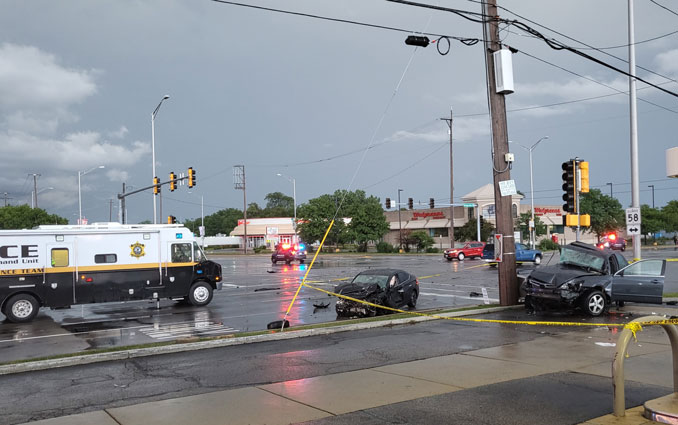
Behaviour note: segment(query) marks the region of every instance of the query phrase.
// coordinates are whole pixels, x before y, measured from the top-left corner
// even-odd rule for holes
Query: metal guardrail
[[[617,348],[612,365],[613,391],[614,396],[613,407],[613,415],[616,417],[625,417],[625,412],[624,361],[631,338],[635,336],[636,331],[631,327],[625,327],[622,331],[617,343]],[[659,324],[667,333],[670,341],[672,352],[674,393],[678,393],[678,330],[674,324]],[[655,316],[646,316],[634,320],[629,323],[638,323],[639,326],[643,324],[657,324],[658,320],[663,320]]]

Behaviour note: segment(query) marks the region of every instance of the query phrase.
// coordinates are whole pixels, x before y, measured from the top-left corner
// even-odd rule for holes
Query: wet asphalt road
[[[226,335],[238,332],[264,330],[268,323],[283,317],[309,265],[272,265],[268,256],[231,256],[213,256],[223,266],[224,288],[215,292],[212,304],[202,308],[181,305],[165,299],[158,304],[149,301],[75,306],[68,310],[43,310],[31,324],[15,324],[5,321],[0,324],[0,354],[3,361],[34,358],[58,354],[83,352],[96,348],[167,341],[196,336]],[[479,260],[447,261],[440,255],[332,255],[320,256],[309,273],[307,282],[319,288],[331,291],[335,285],[368,268],[394,267],[407,270],[420,278],[420,294],[417,310],[473,305],[498,302],[497,271]],[[334,310],[334,298],[322,292],[303,287],[287,319],[294,325],[329,322],[338,320]],[[678,263],[669,263],[665,292],[678,292]],[[644,251],[644,258],[669,258],[678,256],[673,250]],[[534,265],[526,264],[519,267],[519,273],[528,272]],[[489,299],[469,295],[473,292],[481,294],[485,288]],[[551,257],[547,253],[542,264],[547,264]],[[324,309],[313,305],[328,305]],[[557,261],[557,256],[550,261]]]

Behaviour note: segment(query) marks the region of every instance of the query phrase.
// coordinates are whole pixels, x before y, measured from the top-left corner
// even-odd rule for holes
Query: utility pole
[[[8,200],[13,198],[8,198],[8,192],[4,192],[4,206],[7,207],[8,205]]]
[[[401,215],[400,198],[400,194],[403,190],[402,189],[398,189],[398,207],[397,205],[398,211],[399,231],[399,251],[403,250],[402,249],[402,232]]]
[[[38,208],[37,188],[37,177],[41,175],[39,174],[34,173],[28,175],[32,175],[34,180],[34,189],[33,193],[34,199],[33,198],[34,204],[33,202],[34,208]]]
[[[110,199],[109,202],[109,222],[112,222],[112,217],[113,203],[113,199]]]
[[[243,198],[244,206],[243,210],[244,222],[244,241],[243,245],[244,249],[244,254],[247,254],[247,211],[246,192],[246,188],[245,165],[235,165],[233,171],[234,169],[234,186],[236,190],[243,190]]]
[[[631,167],[631,180],[632,208],[640,208],[639,191],[638,139],[637,120],[636,77],[629,77],[630,115],[630,145]],[[636,76],[635,53],[635,49],[633,0],[628,0],[628,24],[629,56],[629,72],[632,76]],[[640,238],[640,234],[632,235],[633,251],[633,260],[641,260]]]
[[[484,33],[485,45],[487,86],[489,102],[493,143],[493,165],[495,208],[495,213],[497,233],[503,235],[503,256],[502,261],[498,263],[498,268],[500,304],[504,306],[517,304],[519,294],[516,273],[515,244],[514,237],[512,211],[512,196],[502,197],[498,182],[510,180],[510,172],[509,165],[505,160],[505,154],[509,152],[508,141],[505,102],[505,96],[496,92],[495,67],[493,53],[501,49],[497,16],[496,0],[487,0],[484,4],[483,14],[489,21],[483,26]]]
[[[450,110],[450,118],[440,118],[448,123],[449,131],[449,139],[450,161],[450,227],[449,231],[450,235],[450,248],[454,248],[454,241],[455,243],[454,234],[454,195],[453,172],[453,134],[452,130],[453,120],[453,112],[454,111]]]
[[[652,190],[652,207],[654,210],[655,206],[655,185],[648,185]]]

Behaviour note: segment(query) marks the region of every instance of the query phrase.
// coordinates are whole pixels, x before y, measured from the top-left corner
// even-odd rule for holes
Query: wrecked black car
[[[602,250],[592,245],[579,242],[574,242],[561,248],[559,264],[548,266],[543,266],[534,270],[524,278],[521,288],[525,294],[525,307],[530,311],[540,311],[549,308],[579,308],[590,316],[599,316],[605,312],[611,303],[636,302],[661,304],[664,284],[665,260],[644,260],[629,264],[621,254],[607,249]]]
[[[396,308],[406,305],[413,309],[416,305],[419,293],[419,283],[416,276],[404,271],[395,269],[374,269],[361,272],[350,282],[344,283],[336,286],[335,293],[347,296],[359,300],[363,300],[373,304]],[[342,298],[338,298],[336,304],[336,311],[338,316],[353,317],[371,317],[389,312],[388,310]]]

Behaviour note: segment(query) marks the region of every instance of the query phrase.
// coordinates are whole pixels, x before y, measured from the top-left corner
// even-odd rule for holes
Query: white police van
[[[181,225],[122,225],[118,223],[97,223],[89,225],[43,225],[31,230],[0,230],[0,310],[11,322],[28,322],[36,316],[40,307],[65,308],[78,304],[154,299],[180,299],[197,306],[206,306],[212,299],[213,291],[222,288],[222,272],[220,264],[207,260],[190,231]]]

